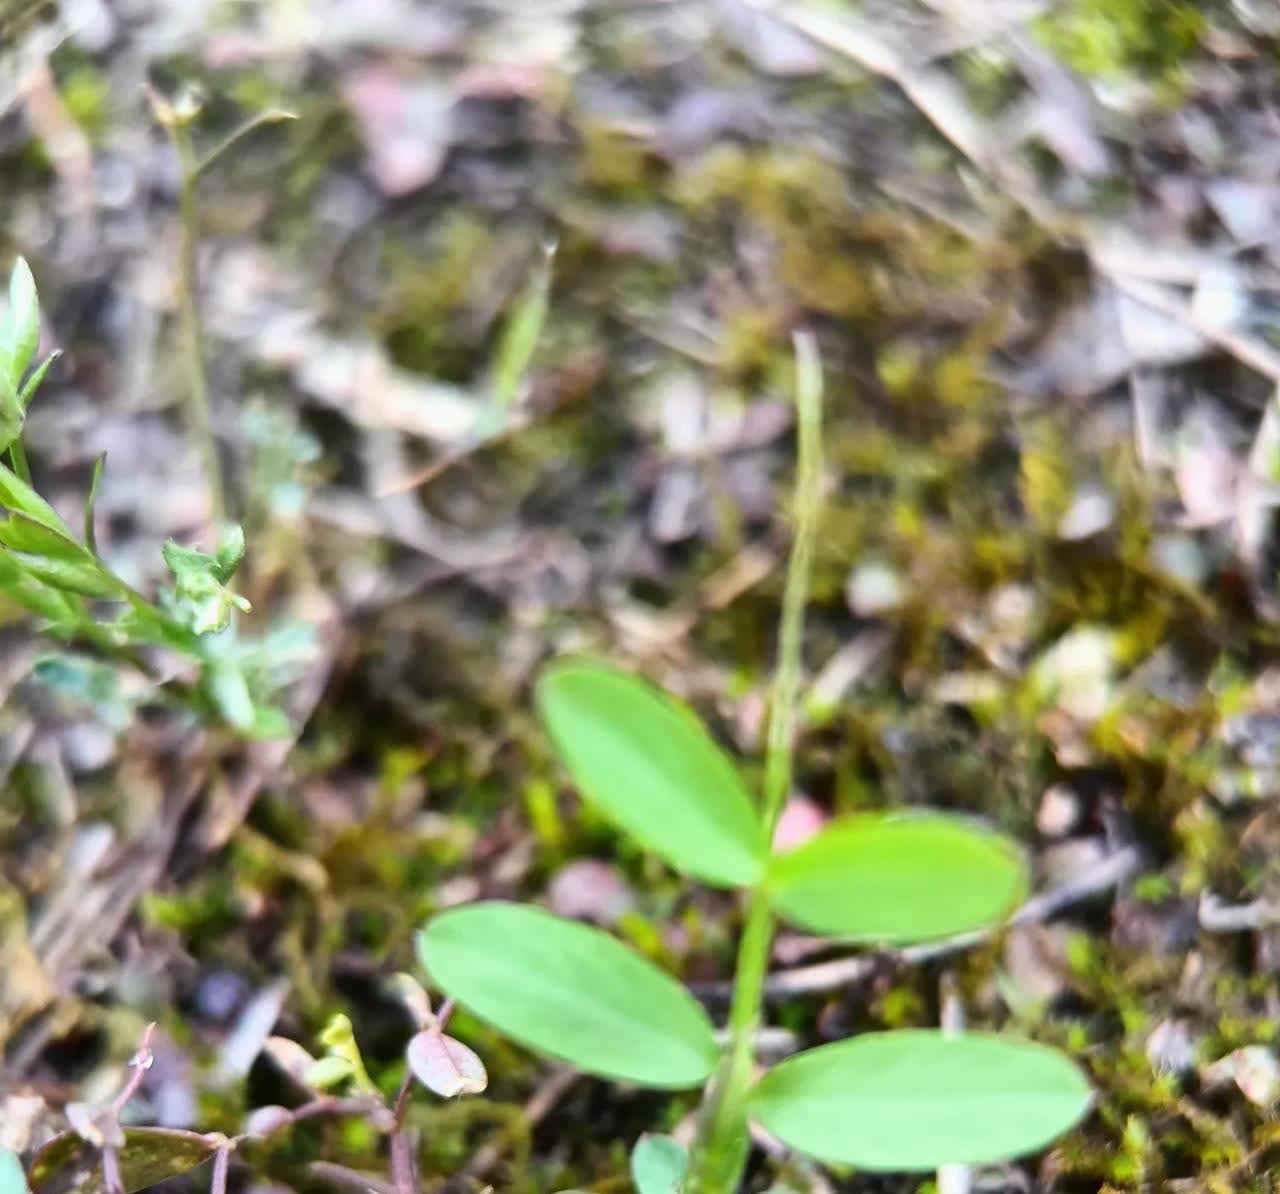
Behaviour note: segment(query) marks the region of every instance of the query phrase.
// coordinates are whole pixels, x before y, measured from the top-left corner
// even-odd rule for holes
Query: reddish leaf
[[[482,1092],[487,1086],[487,1074],[480,1058],[469,1048],[453,1038],[433,1030],[427,1030],[414,1035],[407,1048],[407,1060],[415,1076],[429,1089],[445,1098]]]

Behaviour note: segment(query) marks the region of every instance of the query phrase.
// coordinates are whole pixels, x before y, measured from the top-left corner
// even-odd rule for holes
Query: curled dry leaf
[[[416,1034],[409,1043],[406,1054],[409,1065],[416,1077],[429,1089],[445,1098],[482,1092],[487,1086],[487,1073],[481,1060],[471,1049],[455,1039],[437,1031],[428,1030]]]

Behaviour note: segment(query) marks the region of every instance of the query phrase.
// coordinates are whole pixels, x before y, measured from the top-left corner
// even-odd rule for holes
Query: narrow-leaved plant
[[[916,1171],[1000,1161],[1043,1147],[1078,1121],[1091,1105],[1091,1087],[1070,1058],[1043,1045],[1002,1035],[921,1029],[868,1033],[794,1055],[757,1080],[754,1047],[776,918],[846,942],[901,945],[987,929],[1006,919],[1028,890],[1025,865],[1011,841],[963,819],[931,812],[861,814],[836,820],[797,849],[777,853],[770,848],[791,780],[803,620],[820,499],[821,368],[813,340],[802,334],[796,341],[799,450],[795,537],[786,581],[761,800],[753,799],[734,765],[688,709],[640,679],[603,662],[572,657],[551,663],[537,685],[537,706],[553,743],[582,797],[674,868],[697,881],[745,892],[745,918],[738,952],[726,1046],[720,1047],[706,1011],[679,982],[608,934],[531,906],[499,901],[473,903],[437,915],[419,935],[419,955],[432,981],[481,1019],[535,1049],[607,1078],[659,1088],[705,1087],[698,1127],[689,1154],[667,1137],[643,1137],[632,1156],[633,1176],[642,1194],[731,1194],[741,1183],[753,1120],[792,1148],[819,1161],[870,1170]]]
[[[280,678],[277,655],[269,640],[248,643],[237,638],[233,615],[248,610],[249,604],[231,585],[244,554],[246,540],[239,524],[224,524],[211,553],[170,541],[162,548],[171,581],[152,599],[113,571],[98,553],[93,512],[104,460],[94,464],[79,536],[34,487],[21,436],[27,410],[57,353],[36,362],[41,316],[35,284],[27,262],[18,258],[10,276],[8,305],[0,325],[0,461],[0,523],[0,594],[35,615],[43,632],[64,644],[92,648],[92,656],[60,655],[41,662],[36,671],[65,691],[91,701],[108,682],[101,669],[103,659],[132,666],[144,676],[155,678],[149,652],[157,648],[183,656],[196,666],[197,682],[191,690],[172,683],[152,695],[210,717],[251,738],[286,733],[289,723],[272,699]]]

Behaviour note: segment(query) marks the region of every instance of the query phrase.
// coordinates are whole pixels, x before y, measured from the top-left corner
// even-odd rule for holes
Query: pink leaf
[[[438,1031],[426,1030],[415,1035],[409,1043],[406,1054],[409,1065],[416,1077],[429,1089],[445,1098],[482,1092],[487,1086],[487,1073],[479,1057],[462,1043]]]

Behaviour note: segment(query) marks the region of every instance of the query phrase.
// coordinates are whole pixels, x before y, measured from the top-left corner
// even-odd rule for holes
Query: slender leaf
[[[69,528],[53,508],[28,484],[7,467],[0,466],[0,507],[22,513],[47,527],[70,537]]]
[[[42,383],[50,367],[62,354],[62,350],[54,350],[47,355],[41,363],[37,365],[19,391],[19,401],[24,410]]]
[[[3,345],[0,345],[0,451],[8,450],[18,439],[24,426],[25,416],[21,401],[11,385],[4,363]]]
[[[688,1166],[688,1155],[685,1147],[672,1137],[665,1135],[645,1134],[640,1137],[632,1151],[630,1161],[632,1178],[639,1194],[678,1194]]]
[[[220,532],[214,558],[216,562],[213,571],[216,578],[223,584],[229,583],[242,561],[246,550],[245,534],[242,525],[233,523],[224,526]]]
[[[94,513],[105,462],[105,452],[95,459],[92,471],[89,490],[86,500],[84,515],[84,541],[90,553],[97,556],[96,531]]]
[[[780,915],[814,932],[868,942],[899,943],[936,939],[998,924],[1018,903],[1026,892],[1026,871],[1018,851],[1007,839],[957,818],[936,814],[867,814],[839,820],[795,850],[772,858],[767,879],[769,897]]]
[[[72,538],[48,527],[27,515],[13,511],[8,517],[0,521],[0,544],[15,551],[35,554],[62,561],[93,562],[82,546]]]
[[[433,981],[478,1016],[520,1042],[597,1074],[650,1086],[676,1089],[699,1085],[714,1068],[719,1053],[706,1012],[679,983],[633,951],[602,932],[531,907],[503,902],[484,902],[450,910],[433,919],[418,938],[420,957]]]
[[[208,662],[201,679],[202,687],[219,714],[231,727],[243,732],[251,731],[256,722],[256,710],[243,671],[233,659],[215,658]]]
[[[123,595],[118,581],[104,570],[91,561],[54,559],[47,556],[11,551],[10,558],[21,568],[39,580],[60,591],[101,599],[118,599]]]
[[[14,389],[18,388],[38,346],[40,325],[38,300],[33,276],[25,259],[19,257],[13,266],[9,286],[9,304],[6,322],[9,382]]]
[[[536,267],[517,299],[502,332],[493,366],[492,399],[495,415],[500,418],[508,415],[523,382],[543,328],[548,311],[553,249],[549,249]]]
[[[74,625],[83,611],[75,600],[63,593],[50,588],[23,570],[8,553],[0,552],[0,592],[26,609],[63,629],[68,629]]]
[[[751,1096],[750,1112],[762,1125],[793,1148],[824,1161],[874,1170],[925,1171],[946,1164],[988,1164],[1040,1149],[1078,1122],[1089,1109],[1093,1094],[1082,1072],[1063,1054],[1038,1044],[985,1034],[947,1034],[934,1030],[906,1030],[870,1034],[805,1052],[780,1064],[763,1078]]]
[[[210,1159],[216,1150],[216,1144],[209,1138],[190,1131],[147,1127],[131,1127],[124,1130],[124,1144],[117,1155],[124,1194],[130,1194],[186,1172]],[[74,1133],[68,1132],[54,1138],[37,1153],[30,1167],[31,1194],[100,1194],[105,1188],[100,1151]]]
[[[572,659],[553,664],[542,674],[537,694],[540,711],[560,755],[583,796],[642,843],[687,874],[721,886],[750,886],[761,876],[764,857],[763,833],[753,803],[734,767],[690,711],[637,677],[595,661]]]

